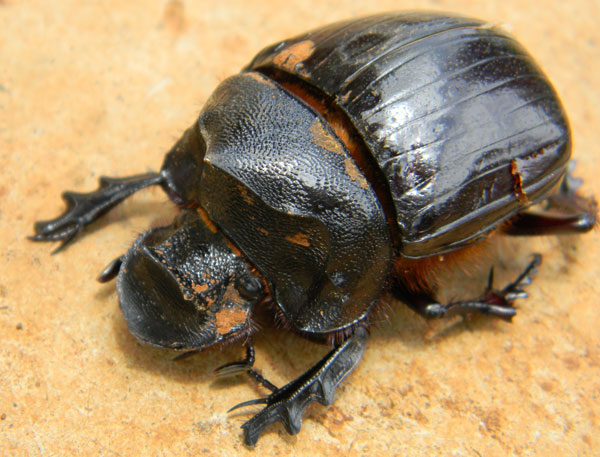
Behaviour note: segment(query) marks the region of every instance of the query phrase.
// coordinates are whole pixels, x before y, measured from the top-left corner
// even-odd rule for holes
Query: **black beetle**
[[[359,362],[368,336],[369,314],[387,290],[427,318],[483,313],[509,320],[514,316],[513,300],[527,296],[523,290],[541,260],[538,255],[515,281],[499,291],[490,282],[481,297],[442,305],[435,300],[435,274],[442,268],[452,268],[474,244],[499,231],[513,236],[585,232],[595,225],[596,202],[576,194],[577,183],[568,173],[571,145],[569,127],[554,89],[526,51],[510,36],[479,20],[432,13],[391,14],[337,23],[270,46],[259,53],[241,73],[224,81],[207,102],[198,119],[167,154],[160,172],[118,179],[102,177],[99,189],[89,194],[64,193],[68,208],[60,218],[36,223],[33,240],[70,242],[79,231],[135,191],[159,184],[183,210],[171,226],[154,228],[140,236],[128,253],[112,262],[100,276],[102,282],[116,277],[120,305],[131,332],[139,339],[154,346],[197,351],[221,342],[245,340],[247,358],[216,370],[221,374],[247,372],[272,391],[267,397],[237,405],[266,404],[265,408],[244,424],[245,442],[254,445],[265,426],[280,420],[291,434],[299,431],[304,409],[312,400],[331,405],[335,388]],[[334,344],[334,349],[306,373],[280,389],[253,370],[252,316],[256,307],[270,304],[289,327],[305,337]]]

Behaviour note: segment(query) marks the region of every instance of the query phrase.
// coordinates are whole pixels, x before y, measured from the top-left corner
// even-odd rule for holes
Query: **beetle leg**
[[[259,372],[252,368],[255,360],[255,353],[252,341],[250,340],[246,345],[246,357],[241,361],[228,363],[219,367],[214,371],[217,377],[222,377],[234,375],[241,373],[246,373],[260,384],[273,392],[277,390],[277,387],[261,375]]]
[[[63,241],[52,253],[56,253],[61,250],[86,226],[100,217],[126,198],[139,190],[152,185],[162,184],[164,179],[161,174],[153,173],[142,174],[124,178],[117,178],[101,177],[99,188],[91,193],[77,193],[69,191],[63,193],[62,198],[67,204],[67,210],[60,216],[52,220],[36,222],[34,226],[35,235],[28,237],[34,241]]]
[[[288,432],[293,435],[300,431],[303,412],[310,403],[317,401],[325,406],[333,403],[335,389],[341,382],[357,365],[363,353],[368,335],[367,329],[363,327],[358,327],[353,335],[337,346],[315,365],[297,379],[274,391],[266,397],[241,403],[233,407],[230,411],[246,406],[258,404],[266,404],[265,408],[242,425],[244,432],[245,443],[250,446],[255,445],[263,430],[269,425],[278,421],[282,422]]]
[[[531,279],[541,263],[541,254],[534,254],[534,258],[516,279],[501,290],[493,289],[493,267],[490,272],[486,289],[482,296],[477,299],[453,302],[445,305],[435,302],[428,294],[408,293],[404,291],[394,290],[397,296],[420,315],[428,319],[437,319],[459,315],[482,314],[491,315],[510,322],[516,313],[513,304],[514,300],[528,297],[523,287],[531,283]]]
[[[558,193],[550,196],[539,204],[520,212],[511,219],[504,232],[510,235],[522,236],[533,235],[550,235],[583,233],[589,231],[596,225],[597,204],[594,198],[581,197],[576,191],[580,186],[582,181],[571,176],[576,162],[571,161],[562,182]]]

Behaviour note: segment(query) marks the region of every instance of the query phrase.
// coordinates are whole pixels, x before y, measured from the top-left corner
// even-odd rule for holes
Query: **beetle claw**
[[[252,368],[255,360],[254,349],[252,340],[249,336],[246,343],[246,357],[241,361],[227,363],[215,369],[214,372],[217,377],[225,377],[235,375],[242,373],[246,373],[260,384],[273,392],[279,389],[276,386],[261,375],[259,372]],[[246,404],[235,405],[233,409],[237,409],[239,407],[245,406]]]
[[[239,374],[248,372],[251,366],[245,361],[240,362],[234,362],[225,364],[219,367],[214,370],[214,374],[218,377],[225,377]]]
[[[229,413],[238,409],[248,406],[250,406],[258,404],[267,404],[268,402],[268,397],[261,397],[263,398],[259,398],[243,402],[240,403],[234,406],[227,411]]]
[[[516,280],[510,283],[501,290],[497,291],[492,289],[492,283],[488,282],[488,287],[481,301],[483,306],[487,306],[484,313],[494,315],[508,321],[512,320],[516,312],[513,307],[513,302],[518,299],[523,299],[528,297],[528,293],[522,288],[532,283],[532,277],[537,271],[537,269],[541,263],[541,255],[536,253],[531,261],[522,273],[518,276]]]
[[[510,322],[516,314],[513,304],[514,300],[526,298],[528,295],[523,288],[532,282],[532,278],[541,262],[541,254],[534,254],[533,259],[521,274],[516,279],[501,290],[494,289],[493,285],[494,279],[494,268],[490,269],[487,285],[482,296],[474,300],[457,301],[445,305],[431,301],[419,301],[419,297],[414,298],[401,296],[403,300],[424,317],[428,319],[434,319],[445,318],[459,315],[464,316],[475,314],[491,315]]]
[[[504,304],[496,305],[486,304],[482,307],[481,311],[486,314],[492,315],[511,323],[513,317],[516,315],[516,311],[511,304]]]
[[[517,291],[509,293],[504,297],[507,301],[511,302],[517,299],[524,299],[528,297],[528,293],[524,291]]]
[[[63,214],[57,218],[51,220],[35,222],[34,227],[35,235],[27,237],[33,241],[61,241],[60,245],[53,251],[53,255],[60,251],[73,240],[76,235],[87,225],[93,222],[136,191],[149,186],[162,183],[163,177],[155,172],[146,174],[123,178],[115,178],[101,177],[98,190],[88,193],[79,193],[67,191],[61,195],[67,206]]]
[[[353,335],[331,351],[314,366],[298,378],[283,387],[276,390],[266,397],[248,401],[234,406],[230,411],[241,407],[265,403],[266,407],[242,425],[245,442],[248,446],[252,446],[256,443],[262,432],[267,426],[275,422],[281,422],[289,434],[294,435],[300,431],[303,412],[310,403],[317,401],[325,406],[333,403],[335,389],[341,382],[354,368],[362,356],[368,335],[368,331],[362,327],[358,327]]]
[[[521,274],[517,278],[516,280],[509,284],[503,289],[499,293],[509,300],[511,300],[507,297],[511,294],[519,294],[524,292],[522,287],[531,284],[532,280],[532,276],[538,271],[538,268],[541,264],[542,256],[537,253],[533,255],[532,260]],[[524,298],[528,295],[523,296],[525,297],[516,297],[519,298]]]

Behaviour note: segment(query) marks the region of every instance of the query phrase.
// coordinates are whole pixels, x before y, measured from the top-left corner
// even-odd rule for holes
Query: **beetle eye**
[[[254,299],[258,297],[263,291],[264,287],[262,283],[259,278],[254,276],[248,275],[242,275],[237,278],[235,284],[236,288],[242,297],[246,299]]]

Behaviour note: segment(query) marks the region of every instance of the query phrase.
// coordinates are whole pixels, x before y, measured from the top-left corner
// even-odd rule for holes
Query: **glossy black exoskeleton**
[[[444,304],[436,303],[434,273],[473,245],[495,232],[524,235],[584,232],[594,227],[596,202],[579,196],[567,171],[571,150],[569,126],[553,88],[527,52],[510,36],[478,20],[436,14],[416,13],[380,15],[330,25],[266,48],[239,74],[224,81],[207,102],[198,118],[166,156],[161,172],[120,179],[103,178],[99,189],[89,194],[66,193],[67,212],[55,220],[36,223],[34,241],[70,241],[80,230],[138,189],[159,184],[176,203],[186,208],[171,226],[152,229],[141,236],[126,254],[110,264],[100,277],[103,282],[116,277],[120,304],[132,334],[149,345],[198,351],[217,343],[245,339],[248,353],[245,360],[220,367],[220,375],[247,371],[273,392],[266,397],[239,405],[263,403],[265,408],[243,425],[246,443],[254,445],[265,426],[280,420],[291,434],[299,431],[304,408],[312,401],[331,404],[336,386],[357,365],[366,344],[369,314],[387,290],[427,318],[483,313],[509,320],[515,313],[512,302],[526,295],[522,289],[541,260],[537,255],[520,277],[500,291],[490,284],[480,298]],[[336,343],[332,351],[300,378],[279,389],[252,369],[251,321],[255,307],[272,302],[289,327],[305,337]]]

